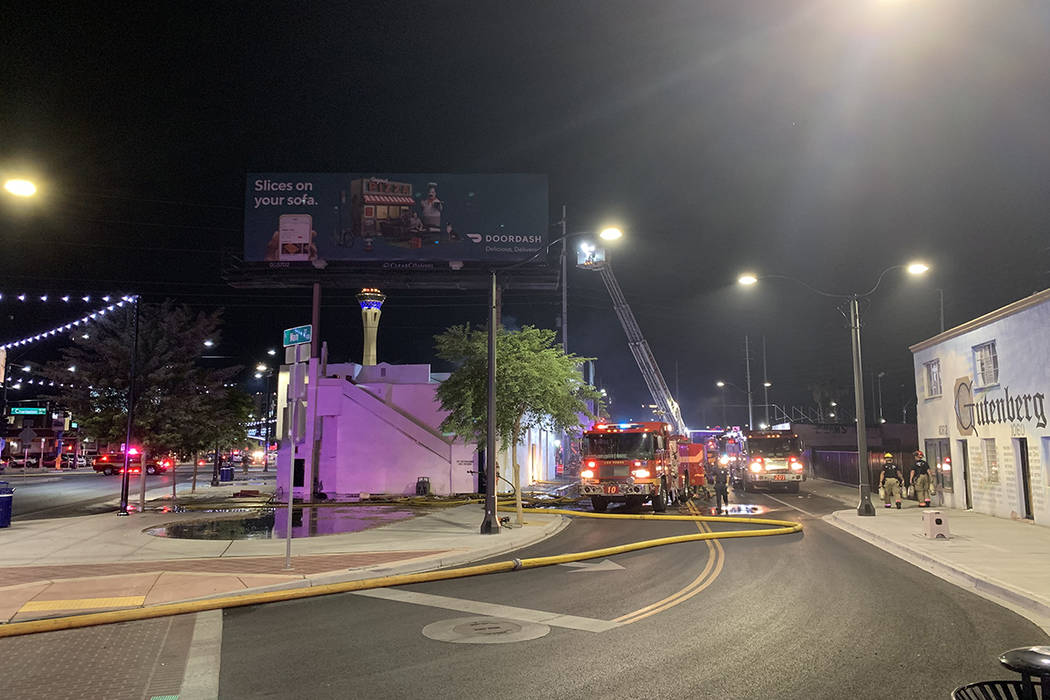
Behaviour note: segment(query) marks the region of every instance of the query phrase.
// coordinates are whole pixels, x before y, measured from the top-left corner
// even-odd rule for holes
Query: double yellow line
[[[674,594],[652,604],[614,619],[613,621],[622,624],[629,624],[664,611],[681,603],[698,594],[712,584],[722,571],[724,565],[725,555],[724,549],[717,539],[709,539],[705,541],[709,552],[706,566],[698,576],[684,588]],[[707,523],[703,521],[697,521],[696,526],[701,533],[711,533],[712,531]],[[699,517],[699,511],[691,501],[687,504],[689,511]]]

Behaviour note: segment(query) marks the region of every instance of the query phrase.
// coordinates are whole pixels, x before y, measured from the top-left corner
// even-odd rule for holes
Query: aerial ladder
[[[628,346],[638,366],[656,405],[678,434],[685,436],[690,435],[682,417],[678,403],[673,397],[660,369],[629,305],[624,296],[603,249],[592,246],[586,246],[580,249],[577,267],[599,271],[612,300],[613,307],[622,325],[628,340]]]

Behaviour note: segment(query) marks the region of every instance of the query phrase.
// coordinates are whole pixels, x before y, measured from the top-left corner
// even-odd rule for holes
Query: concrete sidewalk
[[[356,532],[292,539],[292,570],[285,569],[285,539],[196,540],[154,536],[145,532],[160,525],[215,518],[205,513],[167,513],[150,511],[125,517],[107,514],[58,519],[14,521],[9,529],[0,530],[0,622],[136,607],[255,591],[301,587],[389,575],[425,571],[472,562],[525,547],[553,535],[569,522],[559,515],[528,512],[523,528],[508,528],[495,536],[478,534],[483,515],[480,503],[452,507],[419,509],[419,515]]]
[[[914,501],[905,501],[902,509],[884,509],[876,502],[876,517],[858,517],[855,508],[838,511],[824,517],[825,521],[942,578],[1000,604],[1031,620],[1050,633],[1050,529],[1021,520],[1008,520],[975,512],[934,506],[920,509]],[[922,513],[938,510],[946,520],[951,539],[927,539],[923,532]],[[820,490],[840,494],[840,500],[856,502],[856,488],[818,482]]]

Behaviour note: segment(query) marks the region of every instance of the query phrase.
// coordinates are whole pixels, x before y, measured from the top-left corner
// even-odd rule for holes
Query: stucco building
[[[936,475],[946,506],[972,509],[1004,518],[1028,519],[1050,526],[1050,430],[1047,419],[1050,372],[1047,349],[1050,345],[1050,290],[1044,290],[912,346],[918,401],[918,438]]]

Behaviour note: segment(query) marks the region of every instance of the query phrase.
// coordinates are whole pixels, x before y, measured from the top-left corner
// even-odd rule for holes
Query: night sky
[[[523,172],[549,175],[552,223],[567,204],[570,231],[618,223],[627,236],[612,258],[620,283],[691,426],[721,422],[717,378],[744,386],[744,336],[754,341],[756,403],[760,398],[763,335],[774,403],[813,405],[812,384],[840,387],[840,404],[851,403],[849,337],[836,303],[785,280],[766,280],[750,290],[734,284],[741,270],[791,275],[830,292],[867,291],[883,268],[921,256],[933,269],[923,280],[892,272],[864,310],[865,366],[881,373],[886,418],[915,420],[910,345],[938,332],[938,289],[943,289],[946,323],[953,326],[1048,286],[1050,200],[1050,5],[1026,0],[917,0],[562,2],[140,3],[112,11],[25,5],[5,14],[0,109],[0,174],[38,177],[45,194],[31,206],[4,199],[0,211],[0,335],[7,341],[78,315],[51,303],[19,304],[12,293],[132,292],[228,310],[221,353],[251,364],[278,342],[280,329],[309,321],[308,291],[238,291],[222,283],[222,251],[241,249],[245,172]],[[614,398],[614,417],[639,417],[648,397],[598,274],[574,269],[570,275],[569,349],[598,359],[598,378]],[[485,322],[485,293],[390,291],[380,330],[379,359],[391,362],[431,362],[433,335],[454,322]],[[326,291],[321,328],[334,360],[360,359],[360,316],[352,293]],[[555,325],[558,294],[507,292],[505,324]],[[21,359],[45,360],[58,345],[53,341]],[[742,403],[740,391],[729,388],[728,404]],[[744,412],[730,407],[730,421],[743,422]]]

